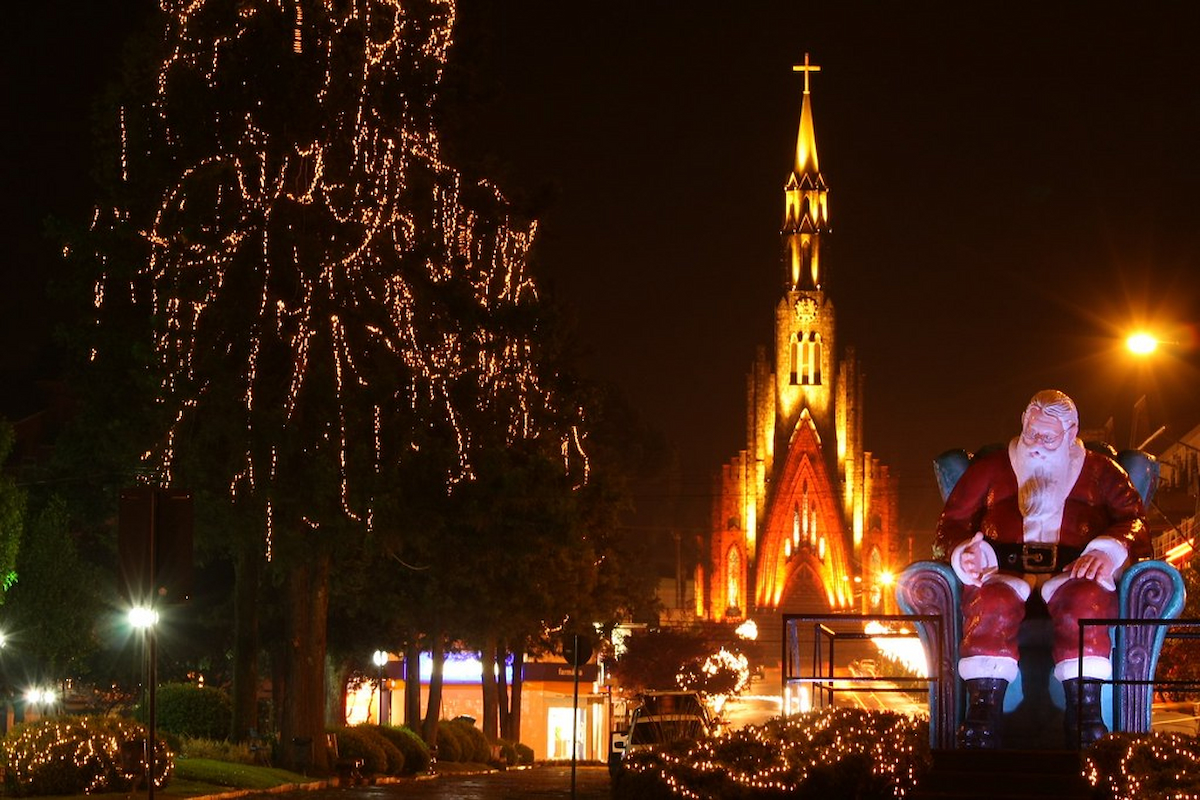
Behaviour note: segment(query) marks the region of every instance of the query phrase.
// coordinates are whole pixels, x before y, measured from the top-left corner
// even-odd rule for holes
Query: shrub
[[[232,743],[226,740],[218,740],[199,738],[181,737],[180,745],[177,751],[182,757],[193,759],[208,759],[231,763],[246,764],[255,764],[255,759],[247,743]]]
[[[779,796],[778,790],[760,791],[762,775],[771,774],[771,782],[790,796],[802,798],[853,797],[862,800],[881,800],[907,794],[929,769],[928,721],[915,721],[893,712],[868,712],[855,709],[828,709],[786,719],[775,719],[762,726],[751,726],[722,736],[693,742],[674,742],[656,750],[632,753],[625,760],[626,770],[615,786],[614,797],[652,797],[651,783],[675,788],[688,796],[745,798]]]
[[[518,765],[518,756],[516,748],[513,743],[503,739],[497,739],[495,743],[500,749],[500,762],[505,765],[510,766]]]
[[[341,727],[330,731],[337,736],[338,753],[341,758],[362,758],[365,771],[376,774],[387,774],[387,756],[381,744],[382,738],[373,734],[364,727],[356,726],[354,727]]]
[[[404,759],[402,773],[407,774],[414,774],[428,772],[431,760],[429,748],[417,733],[406,727],[382,726],[379,732],[401,751]]]
[[[405,756],[402,750],[387,735],[383,726],[371,724],[359,724],[354,729],[362,731],[371,737],[384,752],[386,759],[385,775],[399,775],[404,771],[405,761]]]
[[[464,762],[462,735],[455,729],[451,729],[444,721],[439,723],[436,742],[438,760],[448,762]]]
[[[4,738],[3,747],[6,764],[5,780],[9,790],[16,794],[33,795],[68,795],[130,790],[144,773],[146,766],[142,750],[147,731],[137,722],[114,717],[91,716],[63,717],[45,719],[18,726]],[[160,739],[155,746],[155,786],[165,785],[173,769],[173,756]]]
[[[534,753],[532,748],[519,742],[514,745],[516,751],[519,764],[532,765],[534,760]]]
[[[157,689],[156,724],[161,731],[183,737],[214,739],[228,738],[232,716],[231,702],[226,692],[216,688],[183,683],[165,684]],[[145,719],[145,708],[139,707],[137,715],[140,721]]]
[[[462,751],[460,761],[485,764],[491,761],[491,748],[483,732],[468,721],[461,719],[456,719],[441,722],[439,727],[442,731],[448,728],[453,730],[458,737]]]

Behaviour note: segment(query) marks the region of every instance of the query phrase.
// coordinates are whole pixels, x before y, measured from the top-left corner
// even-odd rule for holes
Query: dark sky
[[[685,492],[700,501],[712,475],[743,444],[744,378],[757,345],[768,343],[780,286],[778,254],[783,189],[794,145],[803,79],[790,70],[808,52],[822,70],[811,79],[818,149],[830,196],[832,232],[824,262],[844,341],[855,345],[866,377],[866,443],[901,479],[903,521],[915,534],[930,528],[937,511],[929,460],[948,447],[974,447],[1012,435],[1025,400],[1039,388],[1060,387],[1076,397],[1087,426],[1113,418],[1126,441],[1132,401],[1148,392],[1152,426],[1171,422],[1179,432],[1200,421],[1198,357],[1190,343],[1200,316],[1200,69],[1195,61],[1200,16],[1188,2],[951,3],[748,1],[742,4],[669,1],[464,0],[459,53],[487,78],[473,126],[515,191],[551,190],[554,200],[540,221],[539,269],[577,318],[594,376],[617,383],[649,424],[660,428],[679,453]],[[45,213],[85,214],[89,96],[113,68],[120,40],[147,2],[51,2],[11,8],[4,70],[9,129],[2,154],[4,292],[0,292],[1,366],[10,371],[37,361],[42,330],[28,327],[39,288],[55,263],[38,231]],[[1116,339],[1137,318],[1155,320],[1178,342],[1149,367],[1134,367]]]

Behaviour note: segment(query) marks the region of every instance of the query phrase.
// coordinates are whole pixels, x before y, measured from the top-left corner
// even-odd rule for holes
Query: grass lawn
[[[155,791],[155,796],[174,800],[227,793],[242,790],[263,790],[282,785],[308,783],[318,779],[280,769],[232,763],[209,759],[187,758],[176,758],[174,773],[166,786]],[[138,792],[124,793],[109,793],[72,796],[37,796],[35,800],[94,800],[98,798],[116,800],[134,800],[147,797],[145,789]]]
[[[171,780],[163,790],[164,794],[184,797],[211,794],[240,789],[263,790],[286,784],[308,783],[317,780],[287,770],[200,758],[176,758],[175,767]]]

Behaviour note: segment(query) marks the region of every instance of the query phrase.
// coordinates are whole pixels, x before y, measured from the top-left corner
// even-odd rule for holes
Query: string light
[[[122,745],[143,741],[147,732],[141,724],[115,717],[91,716],[62,716],[30,723],[11,733],[5,742],[8,777],[22,793],[90,794],[104,792],[128,791],[142,774],[145,765],[141,758],[131,765],[122,759]],[[174,768],[174,756],[160,740],[156,745],[156,762],[155,787],[165,786]]]
[[[853,771],[855,782],[867,782],[897,798],[909,795],[932,764],[928,744],[928,721],[890,712],[871,712],[848,708],[822,710],[790,718],[778,718],[760,726],[750,726],[673,749],[669,748],[631,755],[626,761],[631,771],[649,774],[679,797],[748,796],[748,790],[760,790],[768,795],[798,793],[813,776],[841,768]]]
[[[163,480],[171,481],[186,434],[205,414],[209,394],[234,392],[246,441],[271,444],[244,451],[230,473],[228,491],[233,499],[310,471],[309,458],[326,455],[337,471],[340,512],[347,520],[371,524],[371,481],[379,481],[385,466],[416,450],[429,426],[446,431],[456,457],[446,476],[447,488],[472,477],[473,419],[497,420],[508,441],[550,434],[543,422],[558,401],[539,374],[533,346],[502,321],[539,298],[527,265],[537,225],[515,220],[501,191],[484,180],[464,189],[461,175],[444,161],[432,111],[458,11],[453,0],[433,0],[421,16],[399,0],[333,4],[304,0],[238,3],[236,15],[210,0],[163,1],[166,54],[157,71],[156,92],[143,110],[120,109],[120,174],[125,183],[153,180],[156,169],[173,171],[152,211],[140,215],[122,206],[104,209],[103,223],[115,229],[133,225],[148,251],[131,292],[161,322],[154,341],[164,404],[176,411],[171,429],[147,459]],[[569,427],[557,435],[566,466],[588,476],[583,431]],[[106,273],[94,288],[94,303],[103,309],[119,276]],[[267,503],[267,553],[273,550],[272,520],[280,514]],[[140,164],[133,142],[151,142],[149,161]],[[277,43],[266,39],[266,31],[284,31]],[[322,417],[320,433],[301,438]],[[281,461],[280,450],[305,456]]]

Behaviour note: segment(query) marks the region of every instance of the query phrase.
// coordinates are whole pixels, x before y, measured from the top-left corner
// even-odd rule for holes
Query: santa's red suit
[[[1010,682],[1017,674],[1017,630],[1026,613],[1026,601],[1034,588],[1039,590],[1053,621],[1055,675],[1061,680],[1078,677],[1081,657],[1084,677],[1106,679],[1111,677],[1109,632],[1103,625],[1086,627],[1083,653],[1079,654],[1079,618],[1109,618],[1117,616],[1117,599],[1113,580],[1131,560],[1149,555],[1150,547],[1140,497],[1125,472],[1108,456],[1085,449],[1078,439],[1070,442],[1071,475],[1078,475],[1064,499],[1060,496],[1038,515],[1022,514],[1015,463],[1018,442],[975,458],[952,490],[939,521],[934,553],[951,563],[963,578],[956,561],[962,550],[979,531],[983,534],[986,568],[978,585],[963,581],[963,633],[959,669],[961,678],[999,678]],[[1083,552],[1106,557],[1112,576],[1097,580],[1060,574]]]

